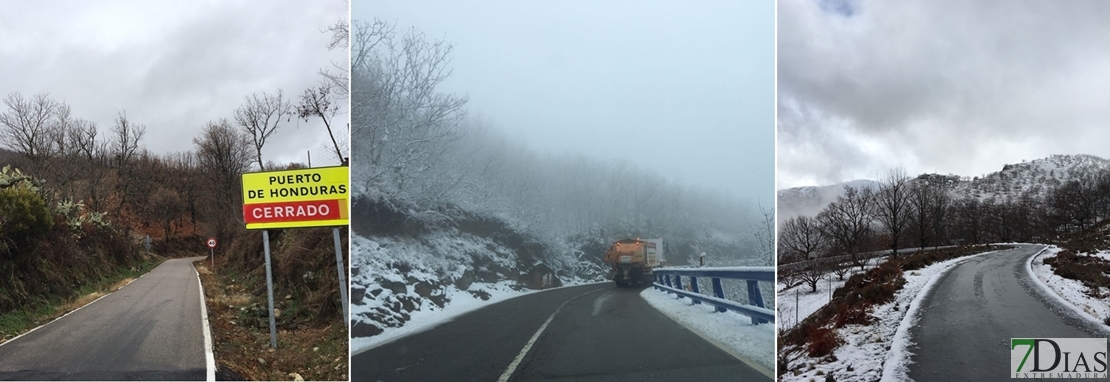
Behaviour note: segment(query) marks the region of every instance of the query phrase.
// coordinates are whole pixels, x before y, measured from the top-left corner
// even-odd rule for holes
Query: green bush
[[[0,236],[7,238],[18,247],[32,245],[51,231],[54,223],[52,215],[45,202],[38,193],[29,188],[17,187],[0,188]],[[25,248],[28,252],[31,248]],[[18,251],[24,251],[21,247]]]

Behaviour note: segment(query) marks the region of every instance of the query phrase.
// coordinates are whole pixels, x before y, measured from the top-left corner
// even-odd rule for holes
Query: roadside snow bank
[[[672,319],[702,336],[707,337],[731,350],[730,352],[756,364],[751,366],[773,378],[774,366],[775,329],[773,324],[752,325],[749,317],[730,311],[717,314],[711,305],[705,304],[693,305],[690,299],[677,297],[650,287],[641,292],[641,296],[651,305]]]
[[[920,306],[924,297],[944,273],[959,264],[973,258],[995,252],[991,251],[936,263],[921,269],[903,273],[906,283],[895,295],[894,301],[881,305],[876,305],[871,314],[875,320],[871,325],[849,325],[836,330],[844,343],[835,350],[832,357],[814,358],[803,356],[790,362],[786,372],[780,377],[779,381],[799,381],[822,380],[831,373],[837,382],[866,381],[897,381],[908,380],[907,367],[910,354],[908,348],[912,345],[908,330],[917,323]]]
[[[1056,296],[1058,301],[1064,305],[1072,308],[1076,315],[1092,322],[1098,326],[1105,325],[1104,320],[1110,318],[1110,304],[1104,299],[1094,298],[1087,294],[1088,288],[1079,281],[1062,277],[1055,274],[1051,266],[1045,264],[1044,260],[1055,256],[1064,249],[1053,245],[1031,258],[1026,268],[1035,284],[1042,288],[1049,296]],[[1101,251],[1089,255],[1110,260],[1110,251]],[[1110,291],[1103,288],[1102,293],[1107,295]]]
[[[512,289],[515,282],[505,281],[496,283],[475,283],[465,290],[460,290],[454,286],[448,286],[445,295],[450,302],[441,307],[435,304],[426,304],[419,310],[415,310],[409,314],[409,320],[403,322],[401,326],[384,328],[381,334],[368,337],[356,337],[351,339],[352,356],[369,349],[409,335],[432,329],[457,317],[487,305],[506,300],[518,296],[535,292],[531,290],[524,291]],[[364,314],[371,314],[373,305],[352,305],[351,310],[352,317],[360,317]],[[488,299],[484,300],[474,296],[483,294],[488,295]]]
[[[458,316],[490,304],[521,295],[560,286],[580,285],[591,281],[576,277],[557,277],[554,271],[540,260],[523,256],[515,250],[492,239],[452,230],[430,232],[414,237],[367,237],[352,234],[351,247],[351,344],[353,352],[357,353],[408,335],[433,328]]]

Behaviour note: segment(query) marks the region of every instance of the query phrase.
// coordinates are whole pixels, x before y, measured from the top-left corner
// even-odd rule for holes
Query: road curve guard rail
[[[732,310],[752,318],[752,324],[774,323],[775,311],[766,308],[758,285],[761,281],[773,284],[775,280],[775,267],[714,267],[712,268],[656,268],[653,272],[653,285],[657,289],[675,294],[679,296],[689,298],[696,304],[704,303],[714,305],[717,312]],[[749,304],[743,304],[725,298],[721,279],[734,279],[746,281]],[[712,295],[702,294],[699,279],[709,279],[711,283]]]

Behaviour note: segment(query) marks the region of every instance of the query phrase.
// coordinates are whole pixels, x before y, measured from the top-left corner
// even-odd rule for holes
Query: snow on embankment
[[[1044,264],[1044,260],[1055,256],[1064,249],[1056,246],[1050,246],[1041,253],[1030,258],[1030,262],[1027,267],[1027,271],[1031,272],[1031,278],[1038,282],[1033,283],[1039,286],[1051,295],[1060,297],[1065,306],[1071,306],[1076,314],[1099,325],[1104,325],[1105,320],[1110,319],[1110,306],[1105,299],[1092,297],[1090,292],[1104,296],[1110,295],[1110,288],[1101,287],[1099,291],[1092,291],[1080,281],[1062,277],[1054,273],[1052,266]],[[1089,255],[1110,261],[1110,251],[1100,251]]]
[[[652,288],[647,288],[640,295],[651,305],[675,321],[699,334],[727,347],[731,352],[764,368],[767,373],[774,372],[775,329],[773,324],[752,325],[749,317],[731,311],[716,313],[712,305],[705,304],[693,305],[691,300],[684,297],[678,298],[674,295]]]
[[[871,314],[875,321],[870,325],[849,325],[836,330],[843,343],[833,351],[833,357],[819,359],[803,356],[790,362],[786,372],[780,377],[779,381],[799,381],[824,380],[826,375],[833,374],[838,382],[889,380],[908,380],[907,364],[910,354],[908,350],[910,344],[909,331],[918,321],[922,302],[927,292],[933,288],[940,276],[958,264],[993,251],[948,260],[933,264],[921,269],[903,273],[906,284],[895,294],[894,301],[875,306]]]
[[[513,250],[490,239],[451,230],[429,232],[415,237],[365,237],[355,234],[352,239],[352,307],[352,347],[358,351],[431,327],[447,319],[488,304],[530,291],[558,286],[563,284],[550,268],[536,261],[521,265],[522,258]]]

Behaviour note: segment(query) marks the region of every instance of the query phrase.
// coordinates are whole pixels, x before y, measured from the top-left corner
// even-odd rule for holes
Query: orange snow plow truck
[[[652,270],[661,265],[663,260],[662,251],[662,239],[623,239],[613,243],[603,258],[603,262],[611,267],[610,276],[615,282],[618,287],[622,287],[650,283],[653,275]]]

